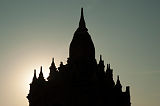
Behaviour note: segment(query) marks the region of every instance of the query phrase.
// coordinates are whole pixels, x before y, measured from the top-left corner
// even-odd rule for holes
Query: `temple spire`
[[[34,74],[32,82],[33,84],[36,80],[37,82],[36,72],[36,68],[34,71]]]
[[[102,55],[100,55],[100,61],[102,61]]]
[[[121,86],[121,84],[119,78],[119,74],[117,77],[117,83],[116,84]]]
[[[38,79],[42,81],[45,81],[42,70],[42,66],[41,66],[39,75]]]
[[[50,71],[56,71],[56,66],[55,65],[54,58],[52,58],[52,62],[50,68],[49,67]]]
[[[34,77],[32,78],[37,79],[36,74],[36,69],[34,69]]]
[[[102,59],[102,55],[100,55],[100,59],[99,64],[103,65],[104,68],[104,61]]]
[[[119,79],[119,74],[117,77],[117,81],[115,86],[118,90],[122,91],[122,86]]]
[[[87,32],[87,30],[84,18],[83,9],[82,7],[81,9],[81,15],[79,23],[79,29],[85,29]]]
[[[83,8],[81,8],[81,17],[79,22],[79,26],[75,32],[72,40],[70,44],[69,53],[70,62],[83,60],[95,60],[95,50],[94,45],[92,41],[91,37],[87,31],[89,30],[86,27],[84,18],[83,13]]]
[[[52,62],[50,68],[49,67],[50,71],[49,75],[47,79],[49,80],[47,81],[54,79],[55,75],[55,74],[57,71],[57,69],[55,65],[54,58],[52,58]]]

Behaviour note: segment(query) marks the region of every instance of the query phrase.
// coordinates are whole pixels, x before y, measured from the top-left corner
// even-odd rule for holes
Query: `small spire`
[[[50,68],[50,70],[56,71],[56,66],[55,65],[54,58],[52,58],[52,62]]]
[[[52,58],[52,64],[50,65],[55,66],[54,58]]]
[[[50,71],[49,75],[47,79],[48,79],[48,81],[54,78],[54,75],[57,70],[57,69],[54,62],[54,58],[52,58],[52,62],[50,68],[49,66]]]
[[[36,69],[34,69],[34,76],[36,79]]]
[[[81,15],[79,23],[79,27],[80,29],[84,29],[87,30],[84,18],[83,12],[83,8],[81,8]]]
[[[104,61],[102,59],[102,55],[100,55],[100,58],[98,66],[103,69],[104,72],[104,66],[105,68]]]
[[[100,55],[100,61],[102,61],[102,55]]]
[[[54,56],[52,59],[52,62],[54,62]]]
[[[117,75],[117,84],[120,84],[119,75]]]
[[[36,73],[36,69],[34,69],[34,74],[33,78],[32,83],[36,81],[37,80]]]
[[[99,64],[103,64],[104,66],[104,61],[102,59],[102,55],[100,55],[100,57]]]
[[[44,80],[45,81],[42,70],[42,66],[41,66],[39,75],[38,79],[40,80]]]
[[[110,64],[107,64],[107,69],[110,69]]]
[[[40,70],[40,74],[39,75],[43,76],[42,67],[41,65]]]
[[[119,79],[119,75],[118,74],[117,79],[116,85],[120,87],[121,89],[122,86]]]
[[[39,78],[40,77],[42,76],[43,77],[42,67],[41,65],[40,70]]]

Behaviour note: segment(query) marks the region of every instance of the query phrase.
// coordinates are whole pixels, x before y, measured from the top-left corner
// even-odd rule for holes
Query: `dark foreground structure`
[[[50,67],[50,72],[49,76],[46,81],[43,76],[42,70],[41,66],[39,77],[37,79],[36,74],[36,70],[34,71],[34,75],[32,83],[30,85],[30,89],[29,93],[27,97],[29,101],[29,106],[131,106],[130,99],[130,93],[129,86],[126,87],[126,91],[122,93],[122,86],[119,79],[119,75],[117,78],[116,84],[113,79],[113,71],[110,67],[110,64],[107,64],[107,68],[105,71],[104,61],[102,60],[102,56],[100,56],[100,59],[98,64],[95,58],[95,48],[90,35],[89,35],[87,27],[86,29],[85,21],[83,15],[83,9],[81,9],[81,16],[78,29],[75,32],[72,40],[70,44],[69,53],[69,57],[66,64],[65,65],[61,62],[59,67],[57,69],[54,62],[54,58],[53,60]]]

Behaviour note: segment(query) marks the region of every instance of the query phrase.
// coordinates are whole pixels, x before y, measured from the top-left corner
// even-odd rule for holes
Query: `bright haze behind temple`
[[[160,78],[160,54],[159,42],[160,36],[160,12],[159,14],[160,6],[160,1],[156,0],[99,0],[26,0],[0,0],[0,12],[1,16],[0,21],[0,82],[0,106],[28,106],[28,101],[25,96],[29,93],[29,84],[32,80],[34,71],[35,68],[38,76],[40,72],[40,66],[42,65],[43,74],[45,79],[49,76],[49,69],[53,56],[56,65],[58,68],[61,61],[66,65],[69,54],[69,46],[73,36],[78,26],[80,17],[79,8],[84,7],[86,26],[94,44],[96,53],[94,57],[98,60],[101,53],[106,67],[110,63],[114,73],[113,77],[116,82],[117,78],[117,75],[120,75],[121,84],[123,85],[122,90],[125,91],[125,85],[129,85],[131,89],[131,98],[132,106],[159,106],[160,88],[159,82]]]

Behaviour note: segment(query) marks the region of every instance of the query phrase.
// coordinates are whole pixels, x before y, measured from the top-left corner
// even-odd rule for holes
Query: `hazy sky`
[[[102,54],[105,64],[110,63],[114,73],[114,80],[116,80],[116,76],[120,74],[120,79],[124,90],[125,86],[131,86],[131,100],[132,106],[158,106],[160,97],[160,24],[160,0],[0,0],[0,106],[29,106],[26,97],[29,91],[29,85],[33,76],[33,70],[36,69],[39,71],[41,65],[43,66],[45,77],[47,77],[52,58],[54,56],[57,67],[62,60],[65,64],[68,57],[69,45],[73,36],[74,32],[78,26],[80,15],[80,8],[84,6],[84,13],[86,24],[96,48],[96,59],[99,60],[99,55]]]

